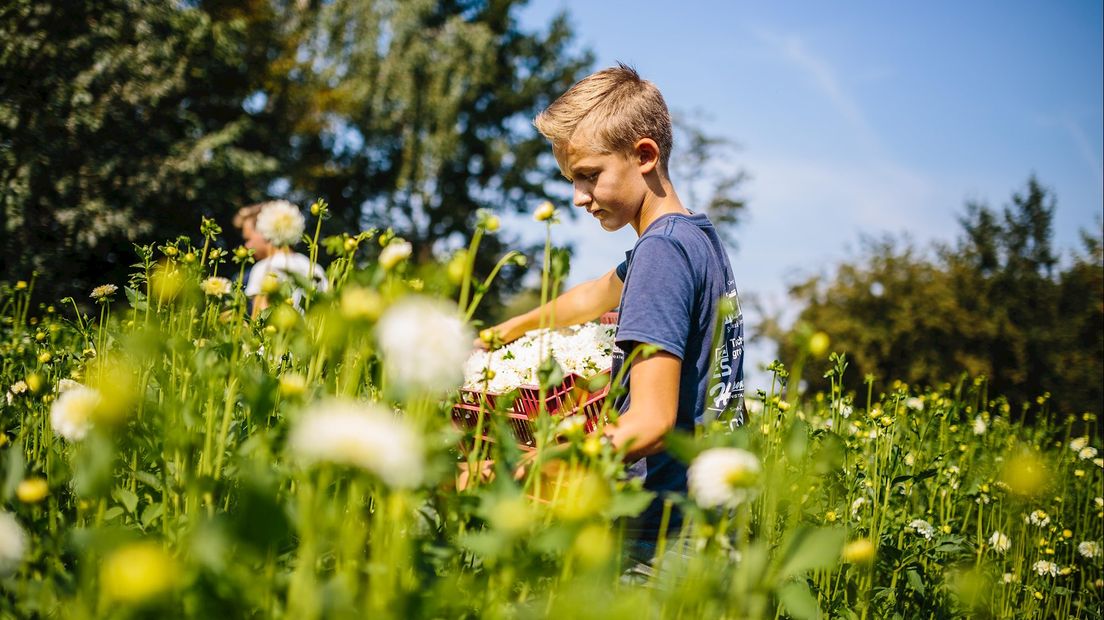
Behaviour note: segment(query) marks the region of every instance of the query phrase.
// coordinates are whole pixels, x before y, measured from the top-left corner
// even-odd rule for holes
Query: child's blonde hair
[[[535,118],[534,124],[540,133],[552,142],[554,150],[562,150],[582,128],[592,142],[588,146],[599,152],[630,152],[638,139],[650,138],[656,142],[660,151],[660,166],[662,173],[666,176],[673,142],[672,124],[668,108],[659,90],[652,82],[642,79],[634,69],[620,63],[616,66],[592,74],[577,83],[557,99]]]

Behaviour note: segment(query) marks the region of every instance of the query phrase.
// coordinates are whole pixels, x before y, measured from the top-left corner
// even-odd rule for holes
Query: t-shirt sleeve
[[[244,291],[246,296],[251,297],[261,294],[263,281],[268,271],[268,262],[263,260],[254,264],[250,269],[246,284]]]
[[[623,293],[616,339],[618,343],[645,343],[659,346],[667,352],[683,358],[692,323],[691,313],[695,297],[695,279],[688,256],[678,243],[666,237],[650,237],[642,240],[635,250]]]

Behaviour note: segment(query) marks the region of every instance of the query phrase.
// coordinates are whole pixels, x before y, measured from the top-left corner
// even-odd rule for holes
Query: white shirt
[[[250,271],[244,293],[249,297],[253,297],[262,293],[262,286],[265,279],[270,273],[281,282],[290,280],[289,273],[304,279],[311,279],[314,283],[314,287],[320,291],[328,291],[328,282],[323,269],[317,264],[313,265],[313,278],[310,277],[311,271],[310,259],[302,254],[289,252],[278,252],[255,263]],[[305,292],[297,286],[293,288],[294,303],[298,306],[301,302]]]

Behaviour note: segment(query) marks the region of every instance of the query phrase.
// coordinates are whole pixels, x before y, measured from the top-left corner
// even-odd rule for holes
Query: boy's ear
[[[642,138],[635,143],[634,150],[639,168],[641,173],[645,175],[650,173],[658,166],[660,155],[658,144],[652,138]]]

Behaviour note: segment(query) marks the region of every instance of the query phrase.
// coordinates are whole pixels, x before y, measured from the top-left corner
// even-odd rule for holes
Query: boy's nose
[[[578,188],[574,188],[574,205],[580,207],[584,207],[592,201],[592,196],[588,193]]]

